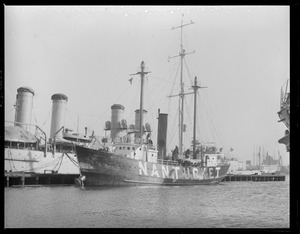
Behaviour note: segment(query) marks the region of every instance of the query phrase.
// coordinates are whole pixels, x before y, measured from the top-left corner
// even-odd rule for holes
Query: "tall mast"
[[[194,118],[193,135],[193,159],[194,159],[198,158],[196,156],[196,124],[197,108],[197,90],[200,88],[207,88],[205,87],[201,87],[197,85],[197,76],[195,76],[194,83],[195,84],[191,87],[194,89]]]
[[[185,55],[187,55],[195,52],[195,51],[187,53],[185,51],[184,46],[183,48],[182,37],[183,27],[193,24],[195,23],[193,21],[189,22],[191,23],[183,24],[183,17],[181,20],[181,25],[176,27],[172,27],[172,30],[179,28],[181,29],[181,37],[180,50],[179,55],[171,57],[169,57],[169,59],[177,57],[180,57],[180,64],[181,68],[180,77],[180,84],[181,88],[180,90],[180,94],[171,96],[168,97],[179,96],[179,141],[179,155],[182,155],[182,151],[183,151],[182,147],[183,143],[183,132],[184,106],[184,97],[185,93],[184,92],[183,73],[183,62]]]
[[[132,75],[137,75],[139,74],[141,78],[141,85],[140,102],[140,113],[139,120],[140,118],[139,129],[139,133],[141,144],[143,143],[143,111],[143,94],[144,78],[145,74],[151,73],[149,72],[145,72],[145,64],[143,60],[140,65],[141,71],[134,74],[129,74]]]

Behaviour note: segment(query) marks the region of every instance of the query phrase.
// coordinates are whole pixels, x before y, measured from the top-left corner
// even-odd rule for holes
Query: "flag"
[[[129,81],[132,86],[132,82],[133,78],[130,78]]]

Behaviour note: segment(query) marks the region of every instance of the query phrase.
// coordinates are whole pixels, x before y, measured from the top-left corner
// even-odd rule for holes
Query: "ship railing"
[[[46,158],[47,152],[47,137],[45,132],[38,126],[34,124],[25,123],[13,121],[4,121],[7,123],[13,123],[16,127],[16,125],[20,125],[23,126],[21,125],[30,126],[34,126],[36,130],[39,130],[44,136],[44,138],[42,137],[39,139],[35,136],[37,139],[39,143],[42,138],[45,142],[44,146],[45,145],[44,155]]]
[[[157,163],[169,165],[178,165],[178,162],[177,161],[169,160],[157,159]]]

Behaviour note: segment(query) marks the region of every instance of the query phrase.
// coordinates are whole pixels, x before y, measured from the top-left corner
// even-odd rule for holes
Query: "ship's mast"
[[[200,88],[207,88],[205,87],[201,87],[197,85],[197,75],[194,80],[194,85],[192,87],[194,90],[194,118],[193,135],[193,159],[194,159],[198,158],[196,156],[196,125],[197,109],[197,90]]]
[[[195,52],[195,51],[187,53],[185,51],[184,46],[183,48],[182,37],[183,27],[193,24],[195,23],[193,21],[189,22],[191,23],[183,24],[183,19],[181,19],[181,25],[176,27],[172,27],[172,30],[179,28],[180,28],[181,32],[181,38],[180,51],[179,55],[171,57],[169,57],[169,59],[177,57],[180,57],[180,64],[181,68],[180,77],[180,87],[181,85],[180,94],[178,95],[173,95],[168,97],[180,96],[179,97],[179,155],[182,155],[182,151],[183,151],[182,147],[183,143],[183,129],[184,109],[184,96],[186,95],[184,92],[183,72],[183,62],[185,55],[187,55]]]
[[[130,74],[132,77],[132,75],[136,75],[140,74],[141,80],[141,85],[140,102],[140,113],[139,120],[140,118],[139,127],[139,133],[141,145],[143,142],[143,110],[143,94],[144,78],[145,74],[151,73],[149,72],[145,72],[145,64],[143,60],[140,65],[141,71],[134,74]]]

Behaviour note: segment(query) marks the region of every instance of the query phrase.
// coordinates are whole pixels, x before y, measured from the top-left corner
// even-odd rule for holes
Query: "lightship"
[[[184,92],[181,72],[181,88],[179,96],[182,104],[179,109],[180,116],[179,125],[179,148],[173,151],[174,156],[173,160],[164,160],[163,156],[166,144],[167,114],[159,113],[158,133],[157,148],[153,145],[153,141],[148,137],[144,138],[145,132],[143,122],[143,116],[145,112],[143,105],[143,99],[144,79],[145,75],[150,73],[145,71],[145,64],[142,60],[140,67],[140,71],[133,75],[140,75],[141,80],[140,107],[136,112],[136,124],[135,128],[138,132],[133,141],[129,136],[132,132],[128,131],[128,135],[119,139],[112,132],[113,143],[111,149],[105,148],[97,150],[85,146],[75,145],[81,175],[75,182],[82,186],[128,186],[151,185],[167,185],[172,186],[195,185],[212,184],[220,182],[225,176],[229,168],[229,163],[220,159],[222,155],[215,147],[206,148],[196,147],[197,91],[201,87],[197,85],[197,77],[195,77],[193,86],[194,102],[193,147],[189,154],[183,151],[182,145],[183,131],[183,104]],[[122,128],[123,124],[121,123],[120,118],[116,117],[116,113],[121,112],[125,108],[119,104],[112,105],[112,115],[111,130],[116,129],[112,125]],[[182,70],[183,59],[186,54],[181,41],[181,50],[179,55],[181,60],[181,70]],[[181,34],[183,27],[190,24],[184,24],[181,20],[181,25],[176,28],[181,28]]]

